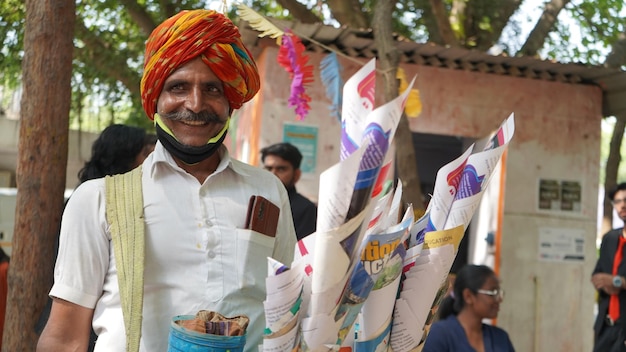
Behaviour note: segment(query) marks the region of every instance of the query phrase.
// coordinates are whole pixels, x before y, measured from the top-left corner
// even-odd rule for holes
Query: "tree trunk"
[[[616,186],[618,171],[621,160],[621,148],[624,132],[626,125],[626,114],[616,116],[616,121],[610,143],[609,154],[606,165],[605,174],[605,180],[604,184],[605,194],[603,205],[603,216],[601,230],[602,235],[612,228],[612,224],[613,208],[607,193]],[[618,68],[626,63],[626,44],[625,33],[623,33],[617,41],[613,43],[611,52],[607,56],[605,63],[605,67]]]
[[[603,205],[603,216],[601,229],[601,233],[604,234],[612,228],[613,207],[608,196],[608,192],[616,186],[619,166],[621,159],[621,153],[620,151],[622,143],[624,131],[626,126],[626,116],[617,116],[617,118],[610,143],[609,152],[605,168],[605,183],[604,181],[605,195]]]
[[[503,30],[509,21],[510,17],[517,11],[523,0],[468,0],[465,7],[465,12],[458,18],[463,19],[462,26],[462,32],[464,35],[464,42],[461,43],[467,48],[473,48],[480,51],[488,51],[498,40],[501,36]]]
[[[307,8],[307,6],[301,3],[296,0],[277,0],[278,4],[289,11],[290,15],[297,19],[299,21],[303,23],[317,23],[322,22],[322,19],[315,15],[312,11]]]
[[[369,23],[368,18],[362,7],[360,0],[327,0],[325,4],[330,8],[332,15],[341,25],[351,27],[355,29],[359,29],[369,28]],[[395,4],[397,0],[385,0],[391,2]],[[391,22],[391,16],[386,20]],[[373,24],[376,21],[372,21]]]
[[[618,68],[621,66],[626,65],[626,33],[621,33],[618,40],[612,44],[612,49],[606,59],[605,66],[614,68]]]
[[[543,12],[539,20],[529,35],[526,41],[517,54],[517,56],[536,56],[538,52],[544,45],[546,39],[557,21],[557,18],[562,9],[571,1],[569,0],[552,0],[546,4]]]
[[[447,45],[454,46],[458,46],[458,42],[456,38],[449,19],[447,11],[445,5],[442,0],[429,0],[430,7],[431,7],[433,16],[437,22],[437,26],[439,30],[439,34],[443,41]]]
[[[158,25],[150,15],[146,8],[137,1],[135,0],[119,0],[123,5],[125,9],[133,20],[139,27],[142,31],[145,36],[149,36],[156,27]]]
[[[36,323],[47,300],[48,291],[51,286],[56,243],[63,204],[68,151],[68,131],[71,90],[70,82],[71,78],[75,8],[75,0],[26,0],[26,12],[24,42],[23,76],[18,161],[16,175],[18,189],[12,255],[8,278],[9,288],[5,327],[3,338],[3,351],[34,351],[38,337],[34,330]]]
[[[385,88],[385,100],[389,101],[398,96],[398,82],[396,76],[399,60],[399,53],[392,35],[391,18],[396,1],[376,1],[372,24],[378,55],[379,67],[383,72]],[[403,204],[413,204],[415,213],[421,215],[424,211],[423,198],[418,173],[417,162],[408,121],[404,113],[401,118],[394,138],[396,150],[396,167],[399,177],[403,184]]]

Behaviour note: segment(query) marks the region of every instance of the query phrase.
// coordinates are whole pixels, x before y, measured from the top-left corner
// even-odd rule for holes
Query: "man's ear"
[[[294,186],[297,183],[301,176],[301,168],[300,170],[299,168],[294,170],[294,175],[293,180]]]

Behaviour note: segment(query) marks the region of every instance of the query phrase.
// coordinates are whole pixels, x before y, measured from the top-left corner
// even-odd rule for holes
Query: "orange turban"
[[[200,56],[203,61],[224,84],[225,95],[229,102],[231,109],[239,109],[243,103],[248,101],[258,92],[260,85],[260,79],[256,65],[250,53],[244,46],[237,27],[225,16],[212,10],[183,11],[165,21],[154,29],[147,41],[144,65],[144,71],[140,87],[143,108],[150,119],[154,118],[157,101],[167,77],[180,66]]]

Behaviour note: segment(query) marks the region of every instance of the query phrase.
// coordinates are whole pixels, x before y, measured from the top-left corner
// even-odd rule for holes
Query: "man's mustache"
[[[216,113],[205,110],[198,113],[185,109],[185,110],[171,112],[160,115],[164,118],[174,121],[199,121],[209,123],[224,123],[225,121]]]

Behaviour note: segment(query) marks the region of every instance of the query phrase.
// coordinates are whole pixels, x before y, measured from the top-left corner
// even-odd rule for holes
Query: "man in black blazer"
[[[603,237],[598,260],[592,275],[591,281],[598,292],[598,315],[594,327],[595,336],[594,343],[594,352],[626,352],[626,346],[626,240],[626,231],[623,227],[608,232]],[[620,218],[626,223],[626,183],[621,183],[608,194],[612,203]]]

